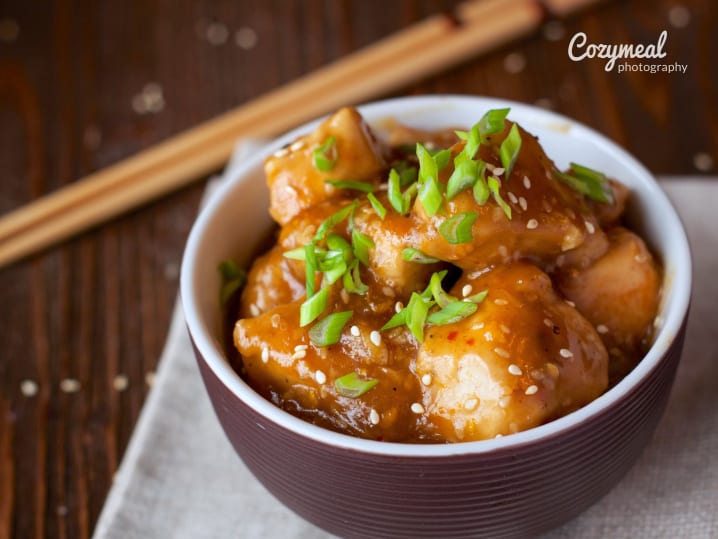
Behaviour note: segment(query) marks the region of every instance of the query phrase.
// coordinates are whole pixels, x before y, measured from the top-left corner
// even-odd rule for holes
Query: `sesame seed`
[[[508,255],[508,249],[505,245],[501,244],[503,245],[499,245],[497,249],[500,256],[503,257],[507,257]]]
[[[427,386],[431,385],[432,381],[432,377],[431,374],[427,374],[429,373],[425,374],[421,377],[421,381],[423,385]]]
[[[495,167],[493,171],[493,174],[497,176],[504,174],[505,170],[504,168],[500,167]]]
[[[382,342],[382,338],[380,333],[376,330],[372,330],[370,334],[370,342],[376,346],[380,346]]]
[[[128,376],[124,374],[118,374],[113,380],[113,388],[118,391],[121,392],[127,389],[129,382]]]
[[[535,218],[531,218],[526,224],[526,228],[529,229],[536,229],[538,226],[538,222]]]
[[[576,307],[576,305],[573,301],[569,300],[565,300],[565,303],[574,308]]]
[[[302,350],[294,353],[291,357],[292,360],[296,360],[305,358],[307,354],[306,351]]]
[[[503,324],[499,324],[501,325],[499,326],[502,332],[506,333],[504,334],[509,334],[511,333],[511,329],[507,326]]]
[[[274,313],[270,318],[270,320],[271,324],[274,329],[278,329],[280,326],[281,321],[281,317],[278,313]]]
[[[543,322],[544,324],[545,325],[550,328],[553,328],[554,325],[552,320],[548,318],[544,318]]]
[[[249,305],[249,310],[252,317],[256,317],[260,315],[260,310],[258,306],[253,303]]]
[[[532,395],[536,393],[537,393],[538,389],[537,385],[531,385],[526,388],[525,393],[527,395]]]
[[[296,352],[305,351],[309,348],[308,345],[304,344],[299,344],[294,347],[294,351]]]
[[[471,293],[473,289],[472,285],[471,284],[467,284],[462,287],[462,296],[465,297],[469,296]]]
[[[342,288],[340,294],[340,296],[344,304],[348,304],[349,302],[349,294],[346,289]]]
[[[519,376],[522,375],[522,371],[520,367],[513,363],[508,366],[508,372],[513,375]]]
[[[37,383],[32,380],[26,379],[21,382],[20,387],[21,392],[24,396],[29,397],[35,396],[37,393],[39,388]]]
[[[502,298],[498,298],[494,300],[494,302],[496,305],[503,306],[508,305],[509,302],[506,300]]]
[[[501,438],[504,436],[500,433],[497,433],[494,437],[496,439]]]
[[[301,150],[305,145],[304,141],[300,140],[295,141],[292,145],[291,143],[290,149],[293,153],[294,152]]]
[[[591,222],[586,220],[585,222],[584,220],[585,227],[589,234],[594,234],[595,232],[595,226]]]
[[[505,408],[509,405],[511,400],[511,396],[509,395],[505,395],[507,396],[502,396],[499,400],[499,405],[501,408]]]
[[[519,199],[519,204],[522,210],[525,211],[527,210],[527,206],[528,206],[526,198],[525,198],[522,196],[520,196]]]
[[[523,179],[523,184],[524,186],[527,190],[531,188],[531,180],[526,176],[524,176]]]
[[[360,336],[360,331],[357,325],[352,325],[350,329],[350,331],[351,335],[356,337]]]
[[[268,363],[269,357],[269,351],[267,347],[264,347],[262,350],[261,355],[261,359],[264,364]]]
[[[315,373],[315,379],[318,384],[322,384],[326,383],[327,378],[325,374],[322,370],[317,370]]]
[[[600,324],[596,326],[596,329],[599,334],[604,334],[608,333],[609,330],[607,326],[603,324]]]
[[[382,289],[383,294],[388,297],[395,297],[395,293],[393,289],[392,288],[388,286],[384,286]]]
[[[286,148],[282,148],[274,152],[273,156],[276,158],[282,158],[288,155],[290,151]]]
[[[513,204],[517,204],[518,203],[518,199],[515,194],[509,191],[507,194],[507,195],[509,199]]]
[[[422,414],[426,411],[425,410],[422,404],[414,402],[411,406],[411,411],[416,414]]]
[[[560,355],[564,358],[571,358],[574,356],[572,352],[568,349],[564,348],[561,348],[559,352]]]
[[[492,342],[493,340],[493,336],[491,332],[490,331],[486,331],[484,334],[484,339],[488,342]]]
[[[81,385],[78,379],[67,378],[60,381],[60,388],[63,392],[68,393],[75,393],[81,389]]]
[[[380,417],[378,413],[375,409],[371,408],[369,416],[369,420],[372,425],[378,425],[380,421]]]
[[[397,301],[394,306],[394,309],[396,313],[399,313],[404,307],[403,303],[401,301]]]
[[[502,348],[498,347],[496,347],[495,349],[494,347],[494,352],[498,355],[504,358],[508,358],[510,357],[510,353],[506,350]]]
[[[471,329],[474,330],[479,330],[483,328],[484,328],[485,325],[484,322],[479,322],[479,323],[472,326]]]
[[[474,410],[477,406],[479,401],[475,398],[470,398],[464,402],[464,409],[468,410],[469,411]]]

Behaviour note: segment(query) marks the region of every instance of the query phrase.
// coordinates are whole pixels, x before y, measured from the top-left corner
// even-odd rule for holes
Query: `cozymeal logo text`
[[[617,64],[618,60],[625,59],[648,59],[661,60],[667,57],[666,44],[668,37],[668,32],[663,30],[655,43],[645,44],[618,44],[590,43],[587,34],[583,32],[576,33],[571,39],[568,46],[568,56],[573,61],[578,62],[588,58],[598,58],[607,60],[604,69],[608,72],[612,71]],[[661,72],[677,72],[686,73],[688,64],[673,63],[669,64],[659,63],[634,63],[626,61],[618,64],[618,73],[630,71],[643,71],[652,73]]]

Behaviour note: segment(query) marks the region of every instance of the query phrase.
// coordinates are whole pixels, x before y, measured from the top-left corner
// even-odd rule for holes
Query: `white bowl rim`
[[[331,431],[304,421],[282,410],[260,396],[234,371],[213,342],[198,314],[193,262],[210,217],[225,195],[268,155],[317,125],[323,118],[309,122],[270,142],[265,149],[239,166],[232,178],[226,179],[211,196],[192,227],[182,260],[180,291],[186,323],[192,339],[204,362],[226,387],[238,398],[268,421],[304,437],[338,448],[387,456],[408,457],[441,457],[490,453],[548,439],[589,421],[623,399],[655,369],[679,333],[688,311],[691,287],[691,260],[688,241],[680,218],[650,172],[626,151],[600,133],[566,116],[530,105],[501,98],[445,94],[402,97],[372,102],[357,107],[362,114],[371,115],[380,110],[387,110],[381,117],[386,118],[398,115],[389,111],[427,107],[469,105],[473,107],[480,106],[486,110],[511,106],[510,116],[534,116],[557,125],[567,125],[589,137],[596,146],[603,146],[623,162],[648,192],[652,209],[662,212],[668,232],[672,235],[680,264],[675,267],[671,280],[673,301],[666,313],[662,325],[649,352],[633,370],[615,386],[587,405],[551,422],[508,436],[486,440],[445,444],[413,444],[367,440]]]

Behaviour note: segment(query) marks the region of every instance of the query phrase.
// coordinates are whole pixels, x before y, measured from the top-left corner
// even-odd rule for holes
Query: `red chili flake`
[[[472,345],[475,343],[475,339],[474,338],[470,338],[466,340],[466,343],[471,346]]]
[[[448,340],[451,341],[455,340],[458,335],[458,331],[456,331],[454,330],[449,333],[447,337]]]

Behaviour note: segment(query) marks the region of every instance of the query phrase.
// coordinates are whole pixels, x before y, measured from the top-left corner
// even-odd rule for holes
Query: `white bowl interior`
[[[263,172],[263,159],[272,152],[315,127],[319,120],[301,127],[267,145],[264,150],[240,166],[210,198],[194,225],[185,250],[181,275],[181,296],[189,329],[195,343],[210,368],[238,397],[269,420],[305,435],[334,445],[377,453],[413,456],[439,456],[483,452],[552,435],[588,419],[593,414],[605,408],[645,377],[657,363],[676,337],[688,307],[691,283],[691,265],[687,239],[677,214],[651,174],[623,149],[596,132],[568,118],[535,107],[499,99],[461,96],[428,96],[388,100],[359,107],[361,113],[380,135],[388,117],[417,128],[469,127],[489,109],[511,106],[509,117],[537,136],[548,155],[562,169],[572,161],[603,171],[627,185],[633,192],[630,217],[665,266],[664,293],[655,342],[648,354],[635,369],[614,388],[581,409],[542,426],[499,439],[453,444],[420,445],[377,442],[336,433],[314,426],[279,409],[254,392],[232,369],[226,360],[222,342],[222,311],[219,301],[220,280],[217,268],[220,261],[230,258],[248,266],[262,239],[272,225],[268,212],[269,199]]]

